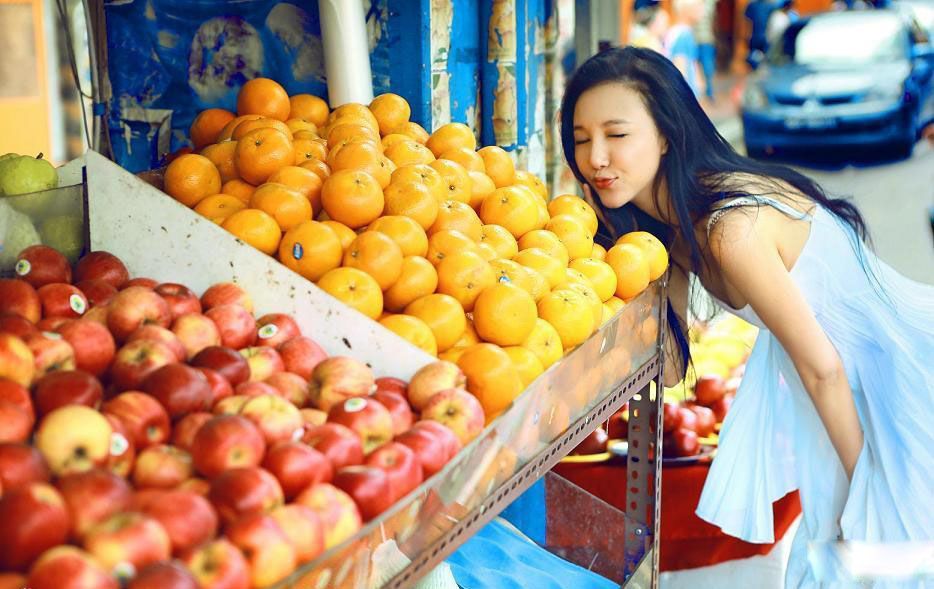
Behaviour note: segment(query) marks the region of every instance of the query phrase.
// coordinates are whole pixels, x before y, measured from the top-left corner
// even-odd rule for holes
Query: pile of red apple
[[[694,386],[694,399],[678,403],[665,402],[663,409],[663,428],[665,437],[663,441],[663,457],[690,457],[700,453],[700,438],[705,438],[716,432],[716,426],[722,423],[729,409],[735,394],[735,385],[729,385],[720,375],[706,375],[698,378]]]
[[[285,314],[273,313],[254,319],[250,295],[234,283],[216,284],[199,296],[183,285],[130,277],[124,264],[109,252],[90,252],[72,268],[57,250],[35,245],[19,254],[15,279],[0,279],[0,587],[41,589],[154,588],[246,589],[276,584],[301,565],[354,535],[362,526],[437,472],[485,426],[484,414],[477,399],[464,390],[465,377],[455,364],[440,361],[422,368],[408,383],[391,377],[375,378],[369,366],[351,357],[330,357]]]

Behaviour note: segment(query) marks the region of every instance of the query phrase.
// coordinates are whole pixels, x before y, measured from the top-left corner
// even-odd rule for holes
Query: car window
[[[798,64],[820,66],[851,65],[904,59],[908,53],[909,36],[901,19],[893,14],[876,12],[870,13],[855,13],[830,14],[813,18],[797,27],[789,27],[782,39],[770,52],[769,59],[774,65],[793,61]]]

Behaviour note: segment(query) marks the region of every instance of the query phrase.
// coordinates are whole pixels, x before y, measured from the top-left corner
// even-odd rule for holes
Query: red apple
[[[171,552],[171,544],[167,532],[157,520],[146,515],[136,512],[121,512],[110,517],[89,530],[83,542],[84,547],[104,568],[120,577],[132,577],[136,571],[150,564],[170,558]]]
[[[602,427],[598,427],[582,440],[571,452],[571,454],[578,455],[590,455],[603,453],[607,451],[607,443],[609,439],[606,431]]]
[[[284,364],[281,357],[275,349],[267,347],[256,347],[243,348],[239,351],[247,361],[250,368],[250,381],[264,381],[275,373],[284,371]]]
[[[48,482],[51,476],[48,466],[40,452],[30,445],[23,443],[0,443],[0,489],[7,493],[35,482]]]
[[[171,444],[181,450],[190,451],[194,438],[199,428],[213,417],[213,414],[206,412],[193,412],[181,418],[175,425],[172,431]]]
[[[215,323],[208,317],[199,313],[189,313],[176,317],[171,328],[183,346],[186,353],[185,358],[190,359],[205,348],[221,344],[221,334]]]
[[[316,512],[307,506],[299,504],[288,504],[275,509],[269,514],[276,522],[289,540],[295,550],[297,563],[301,564],[312,560],[323,553],[325,544],[324,528],[320,518]]]
[[[267,513],[284,503],[284,494],[279,482],[270,472],[258,467],[244,467],[227,470],[212,480],[208,498],[214,506],[222,522],[229,524],[246,515]]]
[[[19,315],[33,323],[39,322],[41,316],[41,302],[35,288],[25,280],[11,279],[0,279],[0,307],[3,311]]]
[[[325,424],[307,429],[303,437],[302,441],[323,454],[330,462],[334,470],[351,465],[362,464],[364,457],[362,440],[354,431],[345,426],[335,423],[325,423]]]
[[[8,491],[0,498],[0,570],[8,570],[25,571],[32,561],[46,550],[63,543],[67,540],[70,522],[66,506],[59,492],[53,486],[43,483],[33,483],[26,486]]]
[[[82,405],[68,405],[54,410],[45,416],[40,424],[35,437],[35,446],[43,455],[53,474],[60,476],[73,472],[81,472],[104,464],[110,455],[112,427],[108,421],[101,413]]]
[[[89,373],[81,370],[60,370],[46,375],[37,381],[34,392],[35,408],[40,417],[59,407],[71,404],[78,404],[96,408],[101,402],[103,395],[103,388],[99,380]]]
[[[251,313],[239,305],[217,305],[204,312],[205,316],[216,324],[220,337],[220,345],[238,350],[252,346],[256,338],[256,321]]]
[[[196,354],[190,361],[191,366],[208,368],[217,372],[227,380],[234,387],[249,380],[250,374],[250,367],[245,358],[235,350],[219,346],[209,346]]]
[[[414,454],[422,468],[424,478],[429,478],[442,469],[449,459],[446,449],[443,444],[436,436],[424,429],[417,429],[413,428],[396,437],[395,442],[409,448]]]
[[[610,439],[626,439],[628,436],[628,428],[629,410],[628,403],[626,403],[608,419],[607,433]]]
[[[127,281],[120,290],[125,290],[134,287],[139,287],[154,291],[159,282],[154,279],[146,277],[137,277]]]
[[[195,492],[182,490],[169,490],[162,493],[141,507],[142,512],[159,522],[167,532],[171,542],[173,553],[179,555],[210,540],[216,536],[218,528],[218,517],[212,505],[206,498]]]
[[[35,422],[35,418],[18,405],[5,400],[0,400],[0,443],[12,442],[14,443],[27,441],[31,435],[33,426]]]
[[[105,306],[109,303],[118,292],[116,288],[104,281],[97,279],[89,279],[75,284],[75,287],[81,291],[85,296],[90,307]]]
[[[395,502],[416,488],[421,484],[424,475],[421,464],[414,451],[404,444],[393,442],[388,442],[370,454],[364,464],[382,469],[389,475],[389,483],[391,503]]]
[[[27,586],[28,580],[26,576],[18,573],[6,572],[0,572],[0,589],[22,589]]]
[[[214,417],[203,425],[196,434],[191,449],[194,465],[198,472],[209,478],[215,477],[232,468],[256,466],[260,464],[265,452],[265,442],[262,434],[250,420],[237,415],[224,415]]]
[[[711,406],[712,411],[714,412],[716,423],[722,423],[724,420],[732,404],[735,395],[726,395],[719,400],[713,403]]]
[[[35,379],[41,379],[44,375],[57,370],[72,370],[76,367],[75,362],[75,354],[72,346],[57,333],[45,331],[29,336],[24,340],[32,353],[35,364]]]
[[[323,360],[316,366],[311,378],[309,391],[312,404],[319,409],[326,411],[350,398],[367,396],[373,393],[375,389],[375,384],[372,370],[365,364],[353,358],[342,356],[335,356]]]
[[[172,363],[161,367],[148,374],[141,384],[141,389],[156,398],[166,409],[172,419],[176,419],[188,413],[210,409],[210,405],[212,398],[212,391],[206,377],[198,370],[184,364]]]
[[[407,399],[407,393],[408,383],[401,379],[393,377],[380,377],[375,379],[376,393],[387,391],[397,393]]]
[[[253,397],[261,395],[267,395],[280,396],[279,390],[275,387],[265,382],[246,382],[236,386],[234,390],[234,396],[245,397]]]
[[[105,327],[107,326],[107,317],[109,306],[99,306],[97,307],[93,307],[86,312],[81,318],[98,323]]]
[[[147,340],[153,342],[158,342],[165,345],[175,353],[175,360],[178,362],[183,362],[188,358],[188,354],[183,343],[173,331],[157,325],[148,324],[139,326],[126,339],[124,345],[140,340]]]
[[[205,312],[213,307],[225,304],[236,304],[241,306],[251,313],[254,309],[252,300],[246,291],[236,284],[228,282],[214,284],[210,287],[202,294],[201,301],[202,307]]]
[[[234,391],[229,382],[217,372],[208,368],[200,367],[196,369],[205,376],[211,390],[211,397],[210,406],[213,407],[220,401],[233,395]]]
[[[226,534],[230,541],[244,552],[250,565],[251,580],[254,587],[268,587],[281,581],[293,572],[297,564],[297,557],[294,547],[276,521],[270,515],[254,514],[240,519],[229,527]]]
[[[112,336],[105,326],[85,318],[63,322],[56,330],[73,348],[76,367],[99,377],[104,373],[114,359],[116,352],[115,342]]]
[[[720,375],[705,375],[699,377],[696,382],[694,390],[694,395],[698,403],[708,407],[726,394],[726,382]]]
[[[168,304],[172,318],[174,319],[186,314],[193,313],[201,314],[202,310],[200,301],[196,294],[190,289],[184,285],[173,283],[164,283],[155,287],[154,291],[162,297]]]
[[[129,391],[121,394],[106,402],[102,407],[102,411],[113,415],[125,425],[129,433],[128,437],[133,443],[136,449],[140,451],[151,445],[160,444],[167,440],[171,429],[169,416],[165,409],[154,397],[138,391]]]
[[[29,387],[33,380],[36,370],[35,358],[29,346],[21,339],[13,335],[5,333],[0,333],[0,379],[8,379],[24,387]]]
[[[696,414],[688,408],[680,405],[678,409],[680,418],[678,424],[678,428],[691,430],[696,432],[698,423]]]
[[[693,404],[689,404],[688,407],[695,415],[697,422],[696,427],[696,431],[699,437],[707,437],[713,433],[716,425],[716,418],[713,411],[707,407]]]
[[[677,428],[671,435],[673,446],[674,455],[680,457],[685,457],[697,455],[700,449],[697,435],[695,431],[682,428]]]
[[[214,415],[239,415],[242,408],[250,398],[258,395],[240,395],[236,394],[220,400],[211,408]],[[261,384],[259,383],[244,383],[237,388],[243,387],[248,384]],[[272,394],[265,391],[263,394]]]
[[[324,424],[327,419],[327,413],[318,409],[308,408],[302,408],[300,411],[302,415],[304,425],[306,429]]]
[[[316,512],[320,519],[324,529],[325,549],[330,549],[356,534],[362,525],[362,518],[358,507],[351,496],[331,484],[326,483],[314,484],[305,490],[296,498],[295,503],[306,506]]]
[[[123,262],[115,256],[105,251],[95,251],[87,254],[78,261],[75,267],[74,278],[76,282],[92,279],[102,280],[117,289],[121,289],[129,279],[129,274]]]
[[[142,325],[153,324],[163,327],[169,327],[171,316],[168,305],[163,298],[150,289],[140,286],[132,286],[120,291],[110,303],[107,318],[108,327],[117,341],[123,342],[137,329]]]
[[[56,484],[71,516],[72,532],[76,538],[81,539],[91,528],[119,512],[129,509],[132,497],[132,489],[122,477],[100,468],[96,468],[84,472],[70,474],[60,478]]]
[[[201,589],[251,589],[249,566],[241,551],[225,538],[220,538],[202,545],[183,556],[182,561],[195,577]]]
[[[433,435],[443,444],[446,451],[448,460],[454,457],[461,449],[462,445],[455,432],[445,425],[437,421],[427,419],[418,421],[414,424],[412,429],[420,431],[424,430]]]
[[[277,347],[292,339],[301,335],[301,331],[298,325],[292,317],[286,314],[278,313],[274,313],[265,315],[256,321],[256,345],[261,346]]]
[[[27,581],[16,588],[28,587],[30,589],[119,589],[118,581],[100,566],[90,554],[74,546],[64,545],[51,548],[40,555],[31,569]]]
[[[436,361],[421,368],[412,377],[407,388],[408,400],[415,409],[421,411],[426,406],[433,395],[439,391],[466,387],[466,377],[463,372],[456,364],[445,361]]]
[[[359,465],[344,467],[336,472],[333,481],[334,486],[344,491],[353,498],[359,509],[364,521],[369,521],[377,517],[393,504],[389,479],[389,475],[382,469],[370,466]]]
[[[39,332],[55,332],[59,326],[60,326],[71,319],[61,317],[47,317],[42,319],[34,325]]]
[[[11,403],[20,407],[30,416],[35,417],[35,410],[28,390],[21,385],[11,380],[4,379],[0,379],[0,399]]]
[[[320,452],[302,442],[296,441],[283,441],[276,444],[269,449],[263,461],[262,466],[277,478],[280,484],[286,499],[291,500],[310,485],[330,481],[333,475],[333,469],[329,460]]]
[[[307,403],[309,395],[309,388],[307,380],[296,374],[288,372],[279,372],[272,375],[263,382],[267,383],[277,389],[279,395],[287,400],[297,407],[302,407]]]
[[[127,585],[127,589],[199,589],[199,585],[192,573],[178,562],[172,561],[164,561],[151,564],[142,569]]]
[[[0,332],[10,334],[18,337],[22,339],[39,331],[35,324],[26,318],[18,314],[9,312],[2,312],[0,315]]]
[[[475,438],[483,430],[485,423],[485,417],[482,407],[477,399],[465,390],[458,388],[452,388],[436,392],[424,406],[421,415],[422,419],[437,421],[450,428],[458,438],[461,444],[465,445]]]
[[[72,278],[71,268],[67,259],[59,251],[44,245],[35,245],[26,248],[19,253],[15,267],[15,271],[18,278],[27,282],[37,289],[45,285],[53,283],[70,283]]]
[[[107,470],[124,478],[129,477],[135,463],[136,453],[136,448],[134,443],[130,438],[129,430],[119,418],[112,414],[104,413],[105,417],[113,430],[111,436],[110,454],[104,466]]]
[[[162,367],[177,361],[177,356],[176,352],[163,343],[146,339],[140,339],[126,344],[117,351],[111,369],[111,382],[117,391],[123,391],[133,389],[138,389],[149,374]]]
[[[408,430],[412,425],[415,418],[411,408],[404,395],[390,390],[377,390],[371,397],[379,402],[389,410],[393,423],[393,434],[398,435]]]
[[[210,489],[210,484],[206,479],[194,477],[195,478],[190,478],[178,486],[175,490],[182,491],[189,491],[206,498]]]
[[[66,283],[51,283],[38,288],[37,292],[42,306],[44,318],[76,318],[81,316],[90,308],[88,300],[84,293],[74,286]]]
[[[678,405],[670,402],[665,402],[663,406],[663,429],[664,433],[670,433],[679,427],[681,420],[681,414]]]
[[[364,454],[368,454],[393,438],[393,424],[391,414],[382,404],[370,398],[354,397],[332,407],[328,413],[328,422],[344,425],[352,430],[362,439]]]
[[[303,433],[303,422],[299,410],[287,400],[277,395],[258,395],[249,399],[240,410],[240,414],[253,422],[263,434],[268,446],[280,441],[299,439]]]
[[[168,445],[155,445],[145,449],[137,456],[132,478],[135,488],[161,488],[166,489],[175,487],[193,475],[192,458],[187,451]]]
[[[283,343],[277,348],[283,361],[286,371],[297,374],[306,380],[310,380],[316,366],[322,361],[328,357],[324,349],[312,339],[304,336],[297,336]]]

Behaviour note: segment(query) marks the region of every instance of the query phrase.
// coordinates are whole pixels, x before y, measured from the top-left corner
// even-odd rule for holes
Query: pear
[[[71,215],[59,215],[47,219],[39,225],[39,233],[42,243],[59,251],[72,263],[76,263],[84,247],[84,225],[82,217]]]
[[[51,163],[44,159],[40,153],[38,157],[22,156],[6,157],[0,160],[0,194],[7,196],[32,193],[57,187],[58,183],[57,171]]]
[[[40,237],[33,224],[28,216],[14,210],[6,203],[4,199],[0,199],[0,273],[11,270],[15,264],[18,254],[27,247],[41,243]]]

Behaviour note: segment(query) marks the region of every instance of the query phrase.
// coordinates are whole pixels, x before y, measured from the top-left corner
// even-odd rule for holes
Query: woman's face
[[[659,132],[639,93],[620,83],[605,83],[585,91],[577,102],[573,113],[574,123],[575,159],[580,171],[593,187],[603,205],[608,208],[617,208],[632,202],[650,214],[656,212],[652,195],[652,185],[658,171],[661,157],[667,150],[667,144]]]

